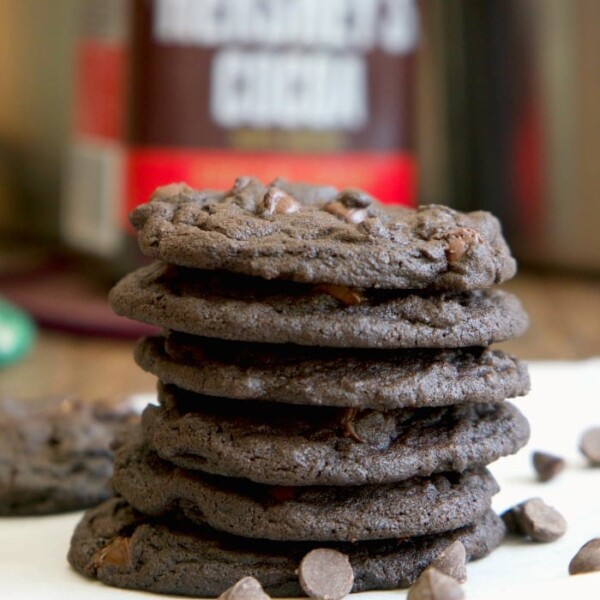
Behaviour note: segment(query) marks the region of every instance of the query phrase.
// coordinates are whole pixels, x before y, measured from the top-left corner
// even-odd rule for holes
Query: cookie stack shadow
[[[302,595],[296,571],[303,556],[314,547],[332,547],[348,555],[354,571],[354,591],[407,587],[448,544],[462,540],[469,560],[484,557],[501,542],[505,527],[490,507],[498,486],[486,465],[523,447],[530,432],[525,418],[505,399],[526,394],[529,384],[526,367],[514,357],[488,346],[524,332],[528,320],[516,298],[491,286],[512,276],[516,268],[494,218],[486,213],[461,214],[441,206],[387,213],[362,193],[277,181],[266,187],[253,178],[240,178],[228,193],[198,192],[181,185],[165,187],[131,216],[143,251],[157,261],[125,277],[111,292],[111,304],[117,313],[165,328],[165,335],[141,339],[134,354],[138,365],[159,377],[158,404],[146,407],[141,426],[116,453],[114,486],[118,496],[87,512],[73,536],[69,559],[75,569],[113,585],[175,594],[217,596],[243,576],[254,575],[272,596]]]

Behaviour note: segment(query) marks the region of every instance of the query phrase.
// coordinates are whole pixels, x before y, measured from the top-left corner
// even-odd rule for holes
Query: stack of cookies
[[[485,212],[463,214],[439,205],[387,212],[363,192],[276,181],[268,186],[253,178],[239,178],[229,192],[196,191],[179,184],[159,189],[151,200],[131,214],[142,251],[157,261],[125,277],[110,294],[116,313],[165,328],[164,336],[143,339],[136,348],[136,362],[159,378],[159,405],[146,407],[141,427],[116,453],[114,486],[119,496],[88,512],[74,534],[69,559],[76,569],[112,585],[176,594],[217,596],[242,577],[252,575],[275,597],[302,594],[297,570],[303,556],[313,548],[333,548],[347,555],[354,573],[354,591],[407,587],[445,547],[460,539],[470,560],[484,556],[501,542],[505,527],[489,506],[498,486],[485,465],[519,450],[530,434],[525,418],[505,399],[525,394],[529,385],[526,367],[515,358],[487,346],[522,333],[528,321],[516,297],[490,287],[513,276],[516,268],[495,218]]]

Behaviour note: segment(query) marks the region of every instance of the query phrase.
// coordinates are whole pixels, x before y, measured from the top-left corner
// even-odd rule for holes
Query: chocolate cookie
[[[136,346],[135,359],[142,368],[156,375],[163,382],[202,394],[240,399],[251,399],[300,404],[384,409],[419,406],[436,406],[467,402],[492,402],[525,394],[530,386],[526,364],[503,352],[479,348],[447,350],[411,350],[407,351],[336,349],[290,345],[286,346],[223,341],[172,332],[166,337],[143,338]]]
[[[134,508],[147,515],[156,516],[179,512],[191,521],[239,536],[277,540],[347,541],[411,537],[456,529],[475,522],[489,510],[492,496],[500,488],[487,470],[434,475],[428,479],[412,479],[394,484],[351,487],[272,487],[241,480],[211,476],[198,471],[183,470],[161,459],[138,440],[133,440],[119,450],[115,457],[114,487]]]
[[[266,592],[274,596],[302,596],[296,571],[304,554],[324,544],[248,540],[216,532],[206,527],[195,527],[172,520],[147,518],[135,511],[121,499],[112,499],[86,513],[73,535],[68,560],[76,570],[110,585],[162,593],[206,597],[216,597],[244,576],[252,576],[259,580]],[[438,535],[410,539],[363,542],[331,546],[347,554],[354,570],[354,592],[376,589],[390,589],[409,586],[429,563],[447,546],[458,539],[464,544],[468,558],[473,560],[485,556],[501,542],[505,528],[495,513],[489,512],[477,523],[469,527]]]
[[[150,202],[137,208],[131,215],[131,222],[138,231],[139,246],[145,254],[169,263],[201,269],[221,269],[270,279],[281,278],[310,283],[328,282],[347,286],[406,289],[469,290],[485,288],[512,277],[517,268],[502,235],[498,220],[487,212],[461,213],[447,207],[432,205],[386,212],[364,192],[349,189],[338,193],[332,188],[315,189],[310,186],[290,186],[280,181],[265,187],[258,180],[247,177],[238,179],[232,189],[224,193],[195,191],[184,185],[174,185],[157,190]]]
[[[161,457],[183,467],[225,476],[245,478],[269,485],[359,485],[369,483],[388,483],[444,471],[460,471],[489,464],[501,456],[512,454],[525,444],[529,435],[528,423],[518,410],[507,402],[492,404],[463,404],[439,408],[403,409],[381,412],[370,410],[342,409],[229,400],[206,397],[159,385],[161,407],[150,406],[143,412],[142,421],[146,440]]]
[[[0,515],[32,515],[65,512],[88,507],[101,502],[112,494],[109,483],[112,472],[113,453],[110,448],[111,441],[128,425],[139,420],[139,416],[124,404],[101,402],[87,402],[72,398],[57,400],[21,402],[6,400],[0,402]]]
[[[487,345],[517,336],[525,330],[528,320],[518,300],[506,292],[492,290],[457,293],[417,293],[388,290],[367,290],[359,293],[353,290],[321,287],[277,280],[273,281],[222,272],[192,270],[155,263],[129,274],[114,287],[109,296],[113,309],[119,314],[137,320],[196,335],[243,341],[362,348],[404,348],[425,347],[446,348]]]

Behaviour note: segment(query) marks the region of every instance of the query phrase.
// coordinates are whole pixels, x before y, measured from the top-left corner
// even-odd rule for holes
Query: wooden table
[[[121,396],[136,392],[151,392],[155,386],[155,378],[139,370],[132,358],[133,342],[75,336],[49,331],[42,331],[36,348],[25,360],[0,372],[0,395],[32,398],[55,394],[74,393],[87,397]],[[520,296],[531,317],[531,327],[525,337],[502,344],[503,348],[527,359],[576,359],[600,355],[600,281],[567,276],[526,273],[504,286]]]

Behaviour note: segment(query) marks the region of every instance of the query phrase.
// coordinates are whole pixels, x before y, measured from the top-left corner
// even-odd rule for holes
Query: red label
[[[174,182],[185,182],[194,188],[229,189],[237,176],[244,175],[254,175],[266,183],[279,176],[294,181],[332,185],[339,188],[356,187],[367,191],[383,202],[406,205],[415,205],[416,158],[410,153],[369,152],[334,154],[300,154],[246,153],[229,151],[161,149],[139,148],[130,151],[127,170],[127,213],[140,204],[147,201],[156,187]]]
[[[75,131],[80,134],[118,140],[123,137],[124,129],[125,104],[126,50],[122,43],[95,39],[87,39],[79,42],[76,50],[75,95]]]

